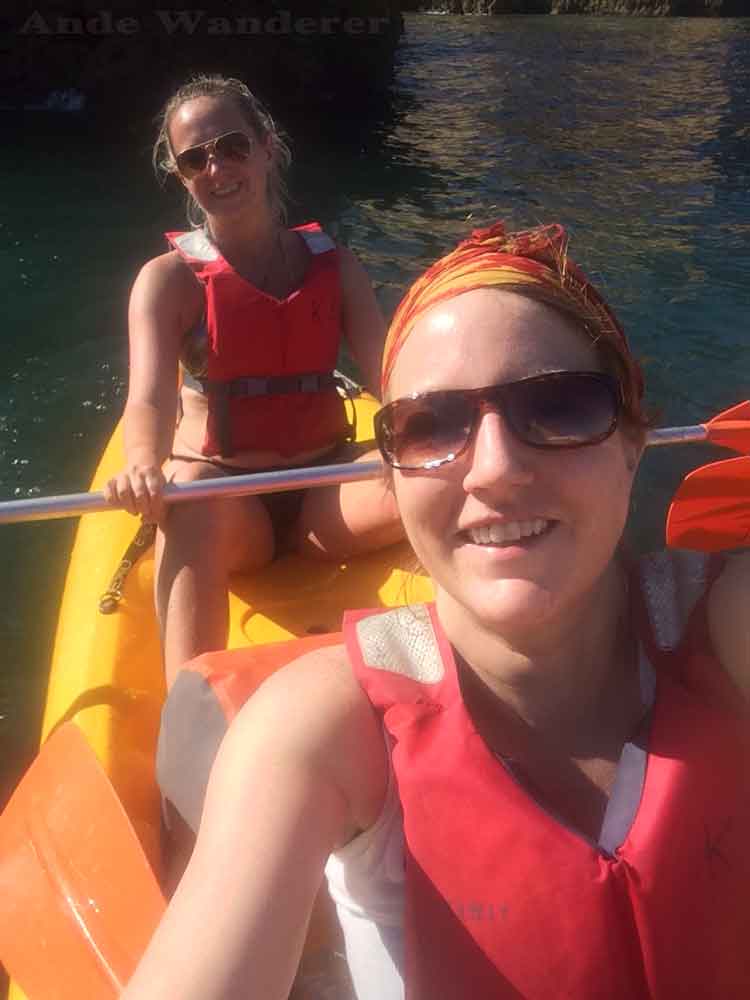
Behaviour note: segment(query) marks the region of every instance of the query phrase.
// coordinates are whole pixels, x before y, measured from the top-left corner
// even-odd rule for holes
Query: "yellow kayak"
[[[148,857],[155,863],[159,855],[160,799],[154,776],[154,757],[162,702],[165,694],[159,639],[153,604],[153,549],[144,551],[121,580],[119,600],[100,600],[110,589],[112,581],[136,533],[139,522],[122,511],[85,515],[80,521],[70,561],[56,633],[41,740],[63,721],[72,720],[82,730],[119,795]],[[430,581],[413,572],[414,557],[406,543],[340,564],[308,561],[294,555],[283,556],[257,574],[233,578],[230,595],[230,648],[274,642],[338,629],[345,608],[388,606],[432,599]],[[122,428],[118,426],[104,453],[90,488],[97,491],[124,463]],[[358,440],[372,440],[372,419],[378,404],[364,395],[356,401]],[[10,985],[8,1000],[23,1000],[24,995],[15,984]]]

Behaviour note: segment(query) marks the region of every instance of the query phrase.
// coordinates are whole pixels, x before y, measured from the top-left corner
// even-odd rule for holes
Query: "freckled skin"
[[[437,584],[440,619],[458,628],[476,623],[510,634],[525,634],[579,614],[611,562],[626,521],[633,478],[640,449],[620,431],[600,444],[577,449],[546,451],[530,448],[514,438],[498,412],[485,411],[469,450],[454,462],[427,474],[394,472],[394,487],[401,515],[417,555]],[[599,370],[601,366],[589,339],[575,325],[550,307],[513,293],[480,288],[435,306],[420,318],[398,357],[389,388],[389,398],[441,388],[474,387],[512,381],[547,370]],[[499,559],[493,550],[469,543],[464,529],[490,513],[521,521],[541,518],[556,522],[551,531],[515,559]]]

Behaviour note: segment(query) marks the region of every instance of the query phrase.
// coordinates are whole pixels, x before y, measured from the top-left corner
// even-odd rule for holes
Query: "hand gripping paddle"
[[[0,817],[0,960],[30,1000],[111,1000],[118,997],[133,972],[166,906],[154,875],[123,808],[91,748],[73,722],[61,726],[45,744]]]
[[[383,470],[380,459],[364,462],[350,462],[334,465],[258,472],[249,474],[168,485],[164,492],[165,502],[169,503],[252,495],[382,478]],[[705,423],[686,427],[675,427],[652,430],[647,436],[646,445],[651,446],[708,442],[750,455],[750,401],[745,401],[719,414]],[[6,501],[0,502],[0,524],[68,517],[114,509],[105,500],[101,492]]]

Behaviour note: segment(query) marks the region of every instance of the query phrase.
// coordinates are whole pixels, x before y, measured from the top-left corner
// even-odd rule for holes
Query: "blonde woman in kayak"
[[[162,630],[168,684],[185,660],[226,643],[228,572],[261,568],[284,544],[338,558],[395,541],[402,534],[392,501],[379,483],[360,483],[312,491],[187,504],[164,511],[161,494],[166,479],[182,482],[244,472],[344,461],[355,456],[343,445],[349,431],[344,404],[332,376],[343,335],[370,388],[376,389],[385,327],[367,275],[351,251],[335,245],[315,223],[290,231],[285,224],[283,173],[290,155],[268,112],[241,82],[218,77],[199,77],[180,89],[166,105],[154,156],[157,167],[176,176],[189,195],[189,218],[200,225],[186,233],[167,233],[172,250],[148,262],[137,277],[130,297],[130,388],[124,416],[127,466],[105,488],[109,500],[158,523],[156,602]],[[184,373],[178,399],[178,365]]]
[[[748,761],[749,640],[746,613],[750,568],[747,555],[709,564],[698,554],[661,555],[633,563],[621,547],[631,488],[645,441],[641,376],[616,317],[567,254],[565,234],[557,225],[511,235],[499,224],[475,233],[416,282],[397,312],[386,343],[378,437],[407,535],[436,588],[435,605],[349,614],[342,644],[319,649],[284,667],[263,683],[228,729],[211,772],[195,850],[181,883],[125,995],[130,1000],[284,999],[292,985],[316,891],[325,875],[341,921],[356,996],[362,1000],[429,1000],[746,998],[750,990],[750,889]]]

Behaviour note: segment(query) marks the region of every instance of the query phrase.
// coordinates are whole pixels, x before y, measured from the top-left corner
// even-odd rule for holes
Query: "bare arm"
[[[351,352],[362,374],[366,388],[379,400],[380,394],[380,373],[386,328],[384,320],[365,269],[353,253],[345,247],[339,247],[341,274],[344,333]]]
[[[199,319],[202,309],[202,291],[195,278],[175,253],[168,253],[150,261],[140,270],[131,292],[129,308],[129,333],[130,351],[129,390],[124,415],[126,468],[107,485],[105,492],[111,501],[120,503],[133,513],[140,513],[150,519],[158,519],[161,513],[160,493],[163,486],[161,467],[170,452],[174,433],[177,405],[179,349],[183,334]]]
[[[266,681],[237,717],[224,740],[212,772],[196,846],[185,875],[125,995],[123,1000],[248,1000],[284,1000],[289,994],[303,946],[309,917],[328,854],[377,818],[386,792],[387,764],[381,728],[353,677],[342,649],[329,648],[298,660]]]
[[[750,607],[750,551],[730,557],[724,570],[711,589],[708,608],[709,629],[714,647],[724,667],[750,702],[750,619],[747,612]]]

